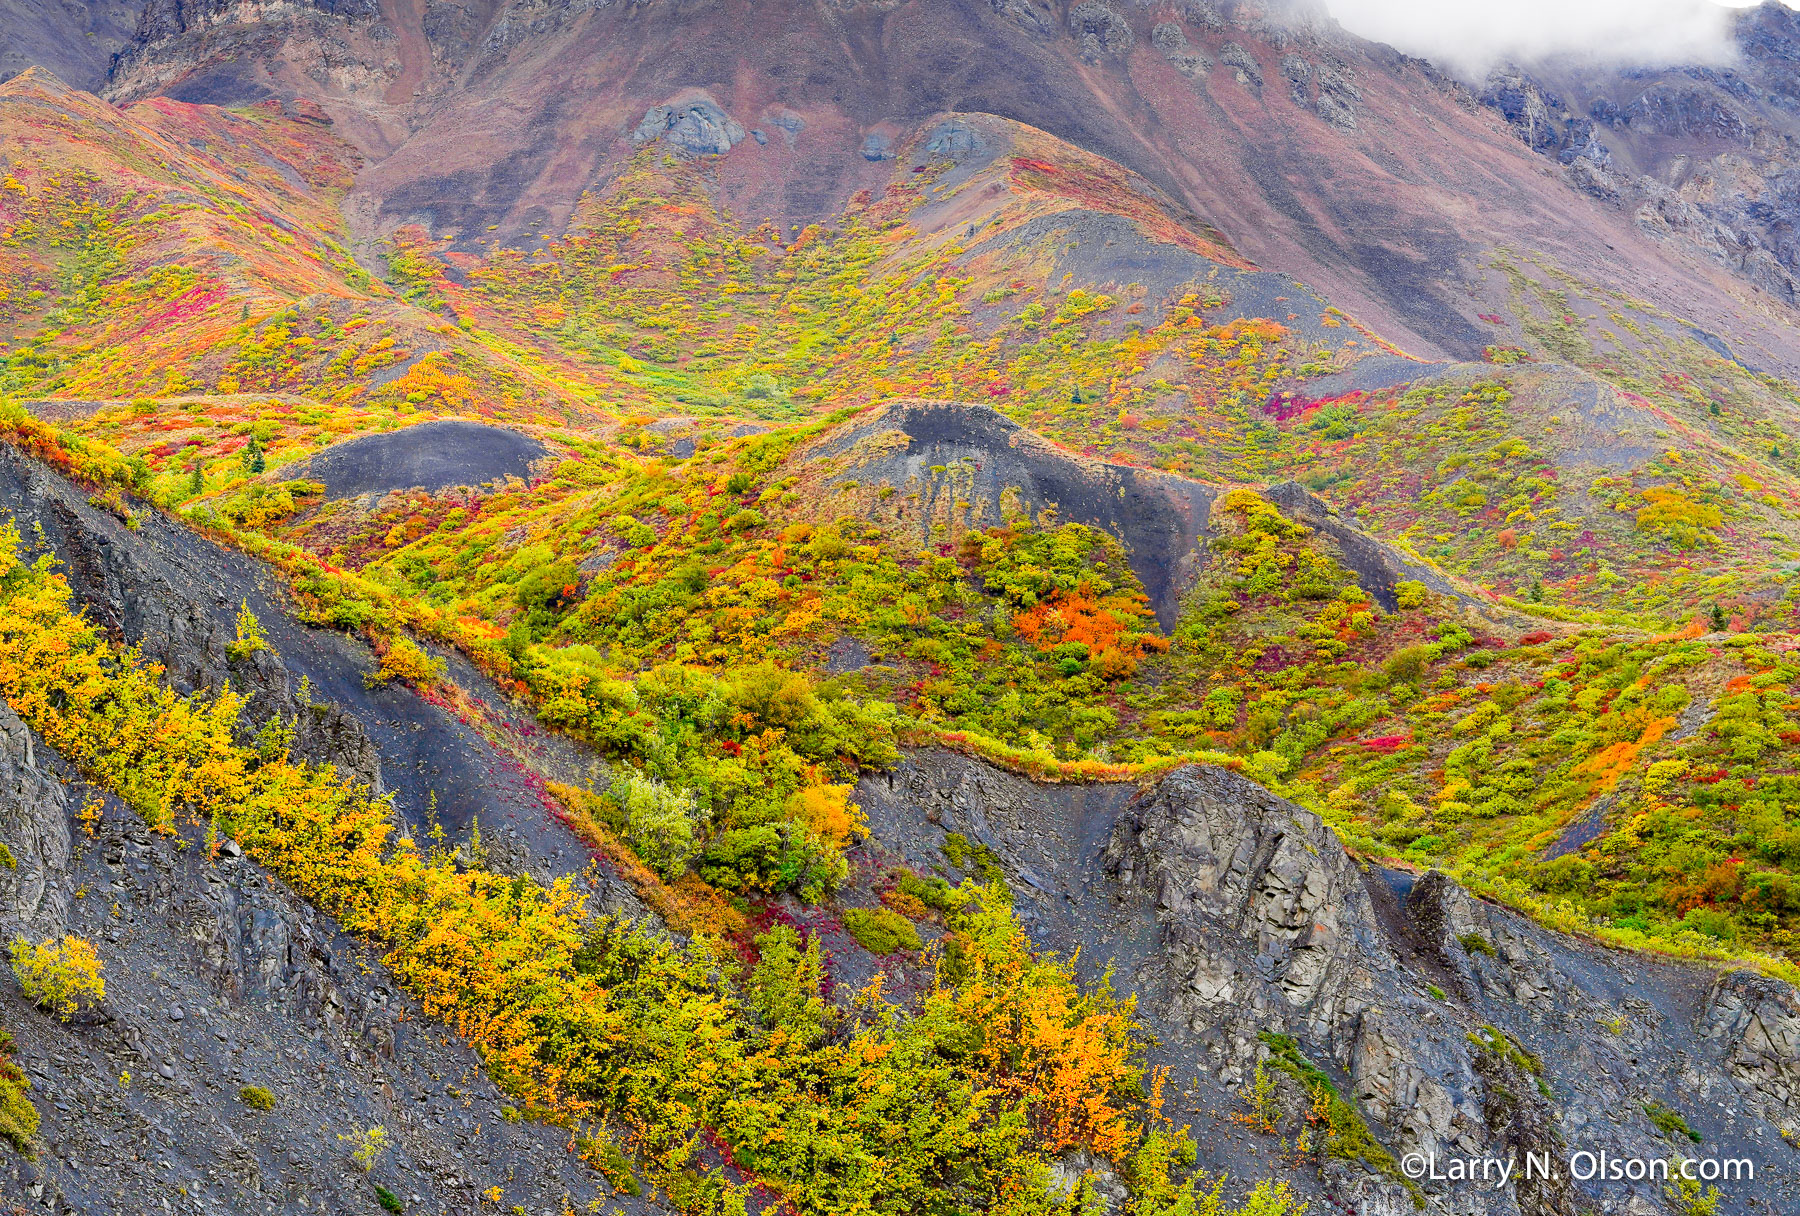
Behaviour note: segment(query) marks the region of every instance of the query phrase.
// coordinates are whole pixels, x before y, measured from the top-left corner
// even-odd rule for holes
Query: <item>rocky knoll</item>
[[[998,865],[1036,939],[1096,974],[1110,962],[1119,990],[1135,993],[1162,1062],[1181,1086],[1176,1121],[1191,1120],[1209,1164],[1241,1175],[1266,1170],[1271,1138],[1237,1134],[1254,1101],[1259,1064],[1283,1111],[1276,1124],[1291,1137],[1318,1092],[1281,1061],[1305,1060],[1359,1111],[1375,1142],[1323,1159],[1318,1188],[1328,1210],[1409,1213],[1415,1205],[1395,1166],[1408,1154],[1507,1159],[1548,1152],[1559,1174],[1495,1186],[1423,1182],[1427,1210],[1460,1213],[1653,1213],[1668,1210],[1660,1182],[1577,1181],[1565,1176],[1573,1153],[1662,1161],[1680,1155],[1751,1159],[1756,1181],[1724,1184],[1721,1212],[1790,1212],[1800,1197],[1793,1152],[1800,1004],[1792,987],[1756,974],[1728,973],[1614,950],[1547,931],[1434,873],[1421,878],[1361,866],[1316,816],[1221,768],[1183,767],[1149,788],[1039,786],[941,750],[913,755],[893,775],[866,779],[858,789],[877,841],[912,864],[961,873]]]
[[[1209,554],[1204,542],[1219,487],[1175,475],[1073,455],[989,407],[922,399],[897,401],[860,416],[802,449],[789,466],[834,513],[851,504],[869,517],[924,544],[942,543],[943,537],[1016,523],[1080,523],[1118,539],[1164,629],[1174,631],[1183,599]],[[1415,580],[1447,594],[1459,593],[1441,573],[1351,524],[1299,484],[1285,481],[1269,488],[1268,497],[1286,516],[1314,530],[1369,594],[1391,611],[1397,582]]]

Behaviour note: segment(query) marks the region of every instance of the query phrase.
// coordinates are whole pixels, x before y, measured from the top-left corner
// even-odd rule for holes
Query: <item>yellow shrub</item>
[[[867,836],[866,818],[858,805],[848,800],[853,786],[846,784],[820,784],[803,788],[791,796],[788,806],[789,813],[832,844],[841,845],[853,838]]]
[[[60,942],[49,938],[34,946],[24,938],[16,938],[10,945],[13,971],[26,995],[65,1022],[84,1006],[104,999],[102,964],[92,944],[79,937],[67,934]]]
[[[1691,548],[1719,543],[1714,530],[1722,525],[1722,511],[1716,506],[1695,500],[1683,491],[1670,487],[1650,487],[1643,491],[1642,498],[1645,505],[1636,512],[1637,530],[1660,534],[1678,547]]]
[[[365,684],[374,687],[397,678],[418,686],[429,685],[442,677],[445,669],[445,661],[431,657],[409,638],[401,637],[394,640],[381,658],[377,670],[365,677]]]

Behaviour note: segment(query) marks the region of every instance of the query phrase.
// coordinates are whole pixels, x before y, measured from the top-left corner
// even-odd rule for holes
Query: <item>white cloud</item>
[[[1478,77],[1501,61],[1534,63],[1565,56],[1618,64],[1724,62],[1735,55],[1728,34],[1728,8],[1711,0],[1324,0],[1332,15],[1350,32],[1438,62],[1445,67]]]

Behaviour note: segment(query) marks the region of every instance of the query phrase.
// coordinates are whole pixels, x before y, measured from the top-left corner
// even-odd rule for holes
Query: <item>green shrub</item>
[[[10,1032],[0,1030],[0,1136],[22,1154],[32,1157],[34,1140],[40,1124],[39,1113],[27,1095],[31,1081],[11,1058],[16,1048]]]
[[[246,1085],[240,1089],[240,1098],[244,1105],[254,1110],[265,1112],[272,1110],[275,1105],[275,1097],[269,1089],[260,1086]]]
[[[848,864],[838,851],[786,828],[764,824],[722,832],[703,853],[696,870],[711,885],[735,892],[760,891],[770,893],[793,891],[809,902],[817,902],[848,876]]]
[[[823,999],[823,964],[816,936],[802,948],[798,932],[790,926],[778,925],[754,939],[760,956],[751,973],[747,989],[748,1002],[766,1029],[781,1027],[799,1039],[810,1040],[822,1033],[828,1011]]]
[[[395,1193],[377,1183],[374,1188],[379,1205],[384,1211],[392,1213],[399,1213],[403,1211],[403,1204]]]
[[[692,795],[669,787],[652,777],[629,772],[613,782],[610,792],[625,818],[625,835],[635,852],[654,870],[666,880],[672,881],[686,871],[689,863],[699,851],[695,828],[697,813]]]
[[[1428,590],[1423,583],[1412,580],[1403,580],[1396,583],[1394,587],[1397,608],[1404,611],[1422,607],[1426,601]]]
[[[1272,1062],[1304,1087],[1317,1105],[1324,1105],[1328,1130],[1324,1149],[1328,1156],[1358,1161],[1402,1184],[1411,1195],[1415,1206],[1421,1210],[1426,1206],[1423,1192],[1413,1181],[1403,1175],[1394,1157],[1371,1133],[1366,1122],[1351,1101],[1342,1097],[1327,1073],[1308,1059],[1291,1036],[1264,1031],[1257,1038],[1270,1050]]]
[[[1495,949],[1489,940],[1478,932],[1470,932],[1458,936],[1457,940],[1468,954],[1479,954],[1493,957],[1497,955]]]
[[[1679,1112],[1652,1098],[1644,1104],[1643,1109],[1651,1122],[1664,1137],[1673,1139],[1677,1136],[1684,1136],[1696,1144],[1702,1142],[1702,1136],[1691,1127]]]
[[[959,832],[948,832],[942,848],[946,860],[956,869],[979,874],[984,884],[1006,888],[1005,874],[996,854],[985,845],[971,842]]]
[[[845,911],[842,918],[846,930],[865,949],[875,954],[888,955],[902,948],[914,952],[921,948],[922,942],[914,925],[904,917],[888,908],[853,908]]]
[[[604,1177],[616,1191],[635,1196],[642,1195],[643,1186],[635,1177],[630,1158],[611,1138],[605,1131],[601,1130],[597,1135],[580,1137],[577,1141],[577,1154]]]
[[[1428,645],[1416,645],[1403,648],[1390,655],[1383,666],[1383,673],[1389,683],[1414,683],[1424,674],[1433,657],[1432,647]]]
[[[897,881],[899,891],[918,900],[927,907],[942,913],[949,913],[961,909],[967,901],[967,896],[941,878],[934,876],[926,878],[909,871],[902,871]]]

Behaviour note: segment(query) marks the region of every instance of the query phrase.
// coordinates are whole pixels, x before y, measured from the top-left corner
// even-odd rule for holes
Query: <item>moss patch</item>
[[[889,909],[851,908],[843,913],[843,922],[846,929],[859,945],[874,954],[889,955],[902,948],[914,952],[921,948],[922,942],[915,926],[904,917]]]

